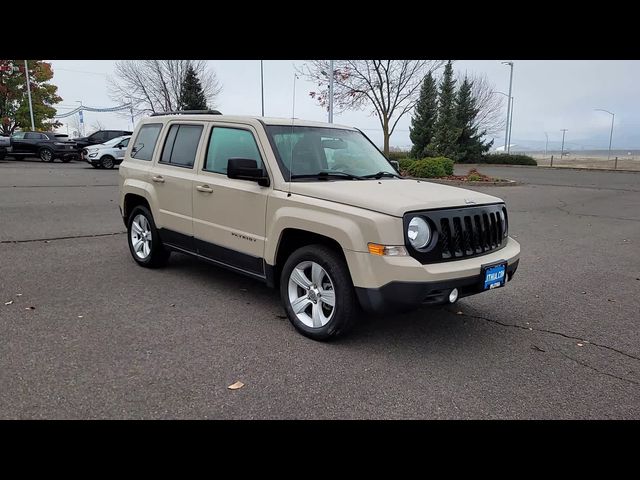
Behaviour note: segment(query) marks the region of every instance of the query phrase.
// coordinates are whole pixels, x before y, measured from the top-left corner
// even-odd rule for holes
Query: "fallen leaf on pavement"
[[[26,307],[25,310],[33,310],[36,308],[33,306],[28,306],[30,307]]]
[[[9,301],[8,301],[3,304],[5,305],[11,305],[13,302],[13,300]]]
[[[83,315],[78,315],[78,318],[83,318]]]
[[[615,302],[615,300],[613,299],[608,299],[609,302]]]
[[[581,343],[577,343],[577,346],[581,347],[584,345]]]
[[[238,381],[228,386],[228,389],[231,390],[236,390],[242,388],[245,384],[239,381]]]
[[[545,350],[535,345],[532,345],[532,349],[537,350],[535,351],[545,352]]]
[[[175,307],[175,304],[173,303],[169,305],[172,307]]]
[[[584,294],[588,293],[585,291],[580,292],[583,294]]]
[[[16,296],[19,297],[23,295],[22,293],[16,293]]]

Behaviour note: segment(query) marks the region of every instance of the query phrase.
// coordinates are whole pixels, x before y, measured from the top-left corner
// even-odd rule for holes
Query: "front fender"
[[[146,199],[151,208],[151,212],[158,228],[162,227],[156,222],[159,217],[157,209],[158,202],[155,190],[149,183],[139,179],[126,178],[123,182],[120,192],[120,205],[124,213],[124,200],[127,194],[131,194],[140,196]]]

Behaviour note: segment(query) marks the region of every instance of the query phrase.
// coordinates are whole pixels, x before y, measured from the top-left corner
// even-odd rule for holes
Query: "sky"
[[[532,149],[545,149],[545,131],[549,139],[549,149],[559,149],[562,136],[561,128],[566,130],[565,148],[575,150],[608,149],[612,116],[593,109],[600,108],[615,113],[613,149],[640,149],[640,61],[513,60],[514,66],[512,94],[514,98],[513,125],[510,143]],[[53,81],[63,101],[57,107],[60,114],[79,106],[79,100],[85,105],[95,107],[109,107],[118,105],[108,97],[107,77],[113,76],[115,61],[79,60],[50,60],[54,73]],[[260,87],[260,61],[213,60],[208,62],[224,88],[215,105],[223,114],[260,115],[261,106]],[[264,60],[265,115],[290,118],[292,114],[295,65],[302,65],[304,60]],[[485,73],[497,91],[509,92],[509,67],[500,63],[506,59],[492,60],[456,60],[453,67],[457,72]],[[300,77],[295,82],[295,117],[310,120],[327,121],[327,112],[308,95],[316,86]],[[334,114],[334,122],[360,128],[378,145],[382,145],[382,132],[377,117],[366,109]],[[97,120],[106,128],[131,129],[131,119],[120,114],[84,112],[85,133],[89,133]],[[400,119],[389,145],[405,149],[410,147],[409,132],[410,114]],[[504,145],[504,131],[495,135],[494,147]],[[66,132],[66,125],[59,130]]]

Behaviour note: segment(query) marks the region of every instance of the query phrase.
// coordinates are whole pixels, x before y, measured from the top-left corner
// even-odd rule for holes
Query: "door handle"
[[[198,191],[206,193],[212,193],[213,191],[214,190],[207,185],[198,185],[196,188]]]
[[[160,183],[164,183],[165,181],[163,177],[161,176],[153,176],[152,179],[155,182]]]

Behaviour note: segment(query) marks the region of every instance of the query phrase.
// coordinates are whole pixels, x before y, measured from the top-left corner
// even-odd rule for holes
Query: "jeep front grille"
[[[433,232],[433,241],[426,247],[420,250],[412,249],[407,240],[406,244],[409,248],[410,254],[424,264],[455,260],[478,256],[500,249],[506,244],[508,225],[507,213],[504,204],[489,205],[418,212],[412,212],[405,215],[405,232],[408,222],[415,216],[420,216],[428,220]]]

